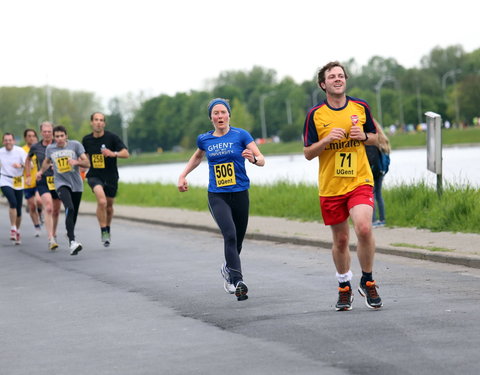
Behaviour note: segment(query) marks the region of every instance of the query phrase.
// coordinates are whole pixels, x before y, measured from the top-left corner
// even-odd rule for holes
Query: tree
[[[242,128],[250,132],[253,128],[255,121],[253,117],[248,111],[245,104],[242,103],[239,99],[235,98],[231,104],[231,123],[233,126],[237,126]]]

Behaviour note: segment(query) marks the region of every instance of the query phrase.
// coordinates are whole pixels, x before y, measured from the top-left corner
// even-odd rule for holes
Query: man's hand
[[[350,138],[356,140],[360,141],[364,141],[366,137],[362,127],[356,126],[357,125],[352,125],[350,131]]]

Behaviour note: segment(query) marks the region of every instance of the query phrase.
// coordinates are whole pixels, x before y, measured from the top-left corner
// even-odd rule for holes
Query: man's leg
[[[36,203],[36,199],[35,194],[27,199],[27,204],[29,213],[33,224],[34,224],[35,228],[39,228],[40,224],[39,215],[37,211]]]
[[[60,212],[61,207],[61,203],[62,203],[57,194],[55,192],[55,196],[52,196],[52,232],[54,237],[56,238],[57,234],[57,230]]]
[[[101,228],[103,228],[107,226],[107,198],[106,196],[102,185],[96,185],[93,189],[97,202],[97,206],[96,213],[97,219]]]
[[[372,273],[375,251],[375,242],[372,231],[372,220],[373,210],[371,206],[364,204],[360,204],[351,208],[350,212],[350,216],[353,222],[355,232],[358,240],[357,247],[357,254],[362,271]]]
[[[362,276],[358,290],[361,295],[365,297],[365,301],[367,306],[373,309],[379,308],[383,306],[381,299],[377,292],[377,286],[373,278],[373,267],[375,251],[375,242],[372,231],[372,221],[373,209],[370,205],[364,204],[360,204],[350,208],[350,213],[354,226],[358,241],[357,246],[357,254],[362,271]]]
[[[353,298],[352,286],[351,285],[352,273],[350,269],[351,263],[351,259],[349,245],[349,225],[348,219],[338,224],[331,225],[333,240],[332,254],[336,270],[336,275],[339,286],[338,289],[338,300],[335,307],[337,311],[346,311],[351,310],[352,306]]]
[[[54,236],[53,229],[53,217],[52,219],[53,210],[52,195],[48,192],[46,192],[41,195],[42,205],[44,208],[44,212],[45,228],[46,226],[47,233],[49,240],[52,240]]]
[[[114,205],[115,198],[107,197],[106,217],[106,225],[108,228],[112,225],[111,224],[113,218],[114,210],[113,204]]]
[[[349,228],[348,219],[343,222],[338,224],[331,225],[333,240],[332,254],[337,273],[342,274],[346,274],[350,269],[351,260],[349,248]]]

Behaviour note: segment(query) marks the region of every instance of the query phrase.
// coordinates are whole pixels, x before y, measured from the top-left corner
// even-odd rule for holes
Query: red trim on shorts
[[[348,219],[350,209],[355,206],[362,204],[366,204],[374,208],[373,187],[370,185],[362,185],[348,193],[343,195],[330,197],[320,197],[320,206],[323,219],[325,225],[333,225],[341,223]]]

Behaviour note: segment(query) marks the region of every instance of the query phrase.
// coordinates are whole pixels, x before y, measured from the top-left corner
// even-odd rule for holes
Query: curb
[[[480,258],[475,256],[470,256],[466,254],[444,253],[432,252],[427,250],[407,248],[401,248],[380,246],[376,248],[376,252],[388,255],[392,255],[441,263],[464,266],[472,268],[480,268]],[[245,238],[249,239],[274,242],[295,244],[305,246],[319,247],[326,249],[331,249],[332,245],[332,241],[313,240],[299,237],[285,236],[257,233],[250,233],[247,231]],[[179,227],[215,233],[219,233],[218,228],[206,225],[191,224],[165,221],[154,219],[135,218],[119,214],[115,216],[116,218],[131,221],[177,228]],[[95,213],[83,213],[86,215],[96,216]],[[351,250],[355,252],[355,245],[351,245]]]

